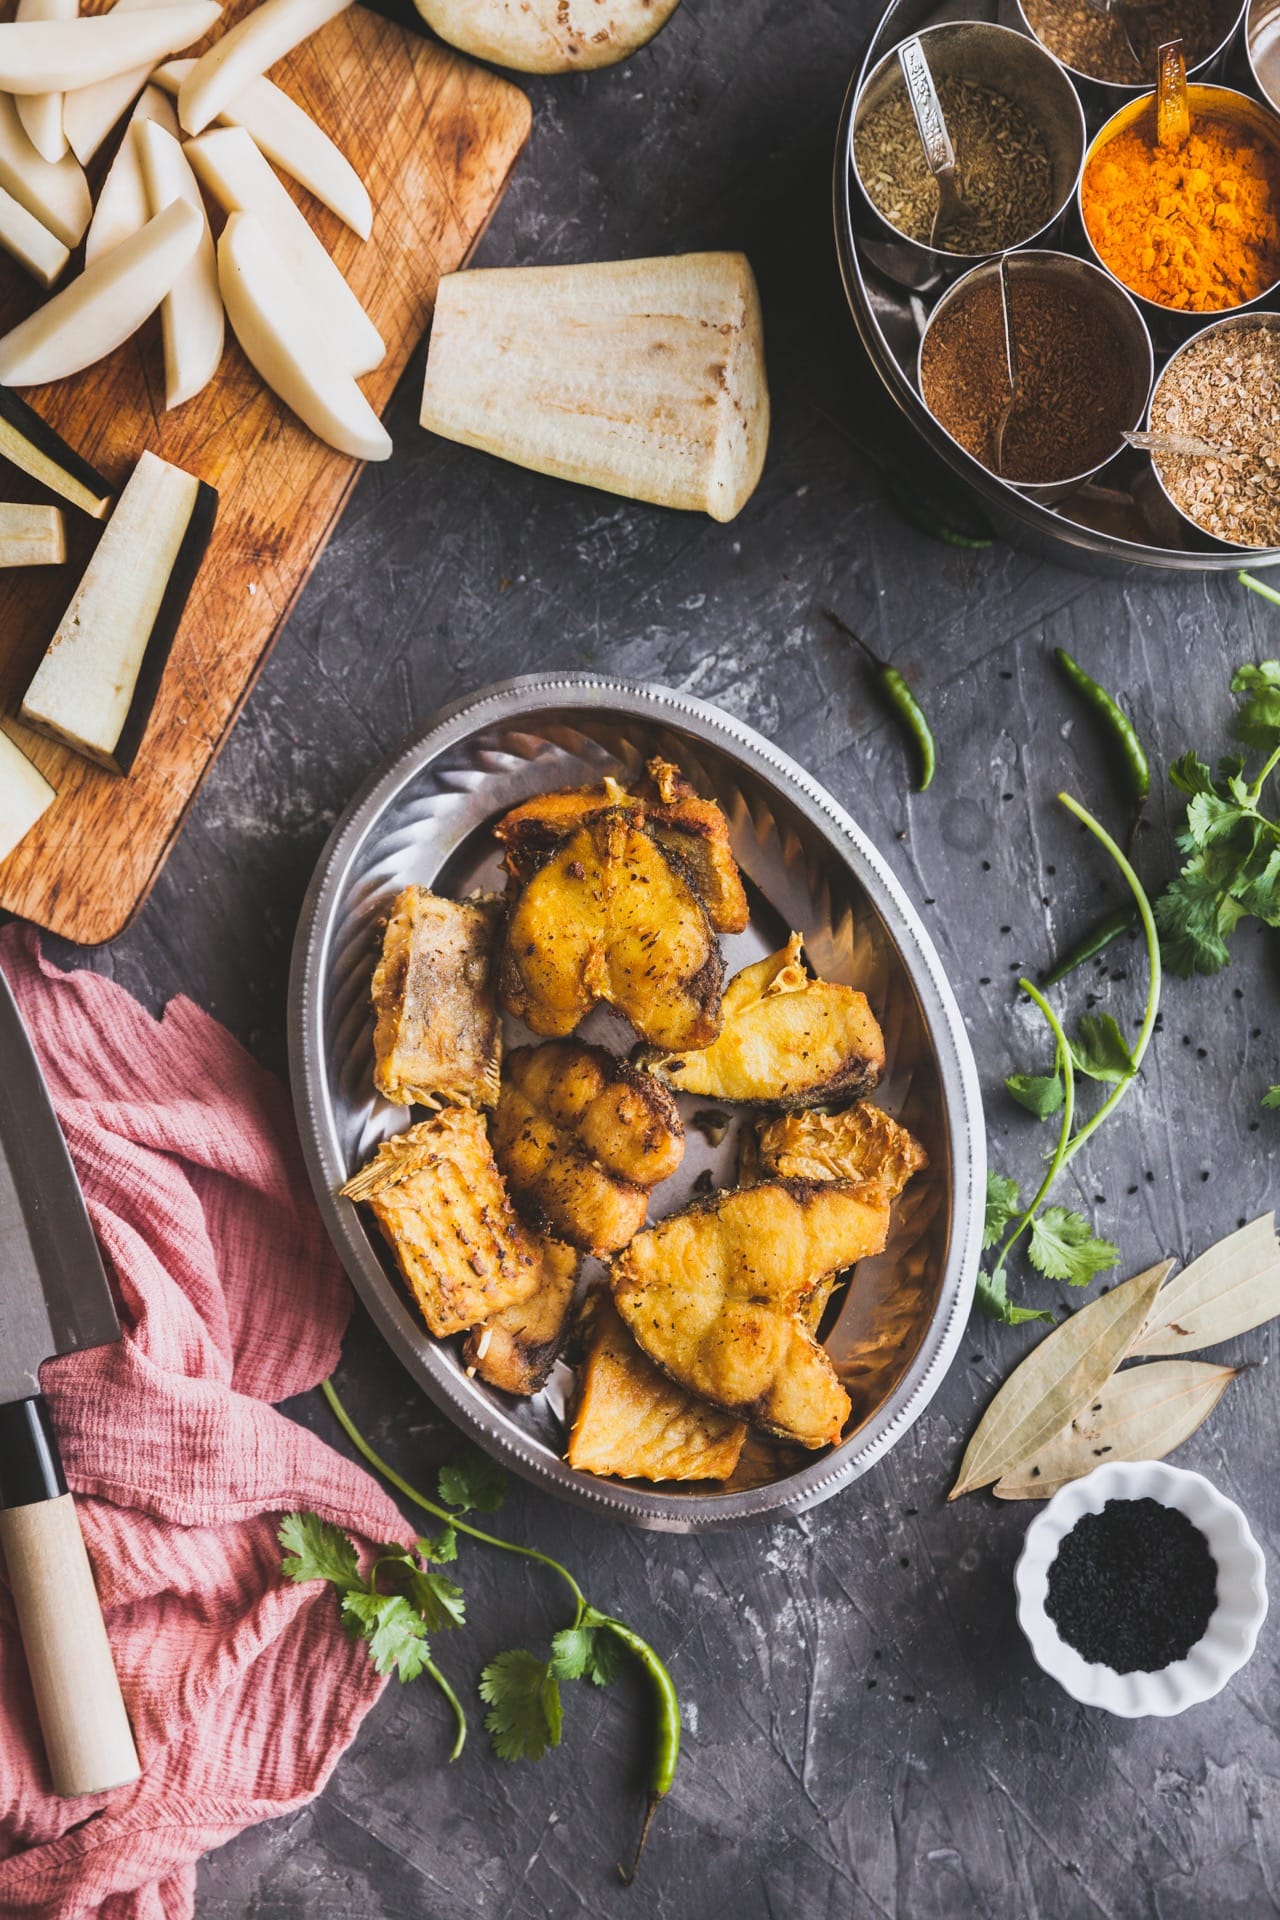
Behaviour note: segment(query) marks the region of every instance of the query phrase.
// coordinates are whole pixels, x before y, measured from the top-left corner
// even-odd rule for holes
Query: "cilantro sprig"
[[[1042,992],[1027,978],[1018,983],[1042,1014],[1054,1043],[1053,1067],[1048,1074],[1014,1074],[1005,1083],[1013,1097],[1040,1120],[1060,1115],[1057,1137],[1042,1179],[1030,1203],[1023,1207],[1016,1182],[998,1173],[988,1174],[984,1249],[997,1249],[991,1269],[978,1274],[977,1300],[990,1317],[1009,1325],[1053,1317],[1049,1311],[1028,1309],[1011,1300],[1008,1289],[1008,1261],[1025,1236],[1029,1263],[1046,1277],[1079,1287],[1119,1262],[1119,1251],[1112,1243],[1095,1235],[1083,1215],[1046,1201],[1061,1172],[1117,1108],[1138,1074],[1156,1025],[1162,980],[1159,938],[1149,900],[1130,862],[1101,824],[1070,795],[1058,794],[1059,802],[1090,831],[1112,858],[1133,895],[1146,938],[1150,972],[1146,1005],[1136,1041],[1132,1048],[1110,1014],[1086,1014],[1072,1040]],[[1090,1119],[1076,1127],[1077,1087],[1081,1077],[1111,1088]]]
[[[1280,761],[1280,660],[1241,666],[1232,678],[1231,690],[1242,697],[1234,728],[1241,745],[1266,756],[1254,779],[1246,779],[1247,754],[1235,753],[1220,757],[1216,773],[1193,751],[1186,752],[1170,769],[1171,782],[1188,797],[1184,821],[1176,842],[1185,859],[1179,872],[1156,903],[1155,913],[1169,970],[1182,978],[1219,972],[1230,963],[1229,940],[1241,921],[1252,916],[1273,927],[1280,926],[1280,823],[1267,817],[1261,806],[1265,786]]]
[[[647,1674],[658,1704],[658,1732],[650,1774],[650,1795],[641,1848],[655,1808],[672,1784],[679,1750],[680,1707],[669,1673],[652,1647],[623,1622],[593,1608],[571,1573],[550,1555],[485,1532],[463,1516],[497,1511],[505,1497],[506,1475],[496,1463],[473,1447],[439,1470],[436,1501],[420,1493],[375,1452],[351,1420],[329,1380],[320,1387],[343,1431],[366,1461],[408,1499],[444,1524],[435,1538],[419,1537],[411,1548],[393,1542],[376,1548],[367,1575],[360,1575],[358,1548],[340,1529],[312,1513],[291,1513],[281,1524],[278,1537],[287,1551],[281,1570],[295,1582],[323,1580],[335,1587],[344,1624],[353,1636],[364,1640],[378,1673],[397,1672],[402,1683],[428,1673],[450,1703],[458,1728],[450,1760],[462,1753],[467,1719],[458,1697],[430,1655],[429,1634],[465,1624],[465,1600],[461,1587],[437,1569],[458,1559],[458,1535],[545,1565],[567,1585],[574,1602],[573,1621],[554,1635],[545,1659],[521,1647],[501,1652],[482,1669],[478,1688],[495,1754],[504,1761],[537,1760],[561,1743],[564,1715],[561,1684],[582,1679],[602,1688],[614,1683],[629,1652]]]

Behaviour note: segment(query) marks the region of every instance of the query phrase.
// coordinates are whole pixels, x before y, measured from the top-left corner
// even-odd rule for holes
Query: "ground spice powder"
[[[1128,289],[1162,307],[1188,311],[1221,312],[1257,298],[1280,278],[1280,153],[1262,134],[1216,114],[1195,116],[1189,138],[1176,149],[1156,145],[1154,114],[1150,112],[1100,147],[1085,168],[1081,191],[1085,226],[1099,256]]]
[[[1107,83],[1149,87],[1156,63],[1156,50],[1165,42],[1181,38],[1188,69],[1206,60],[1229,32],[1237,9],[1233,0],[1172,0],[1130,9],[1128,24],[1141,59],[1136,61],[1117,15],[1102,12],[1088,0],[1022,0],[1022,10],[1033,32],[1056,57],[1075,70]]]
[[[1230,451],[1226,458],[1152,455],[1159,477],[1182,512],[1212,536],[1258,549],[1280,547],[1280,332],[1259,322],[1222,325],[1191,343],[1170,362],[1154,391],[1150,424],[1156,432],[1191,435]]]
[[[1046,1611],[1064,1640],[1088,1662],[1104,1664],[1118,1673],[1157,1671],[1185,1657],[1204,1634],[1217,1603],[1217,1568],[1204,1535],[1185,1514],[1150,1498],[1109,1501],[1100,1513],[1085,1514],[1064,1538],[1049,1569]]]

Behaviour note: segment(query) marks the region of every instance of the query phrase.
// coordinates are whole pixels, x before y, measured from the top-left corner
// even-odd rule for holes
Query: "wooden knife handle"
[[[139,1762],[72,1496],[64,1490],[55,1497],[38,1497],[24,1504],[0,1506],[0,1539],[29,1668],[55,1793],[65,1797],[93,1794],[130,1783],[140,1776]],[[39,1422],[52,1445],[46,1417]]]

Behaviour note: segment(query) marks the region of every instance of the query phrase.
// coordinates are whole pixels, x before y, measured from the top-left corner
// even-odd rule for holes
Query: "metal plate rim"
[[[377,1327],[415,1382],[455,1424],[519,1475],[581,1506],[642,1528],[678,1533],[711,1531],[794,1515],[816,1505],[861,1476],[918,1418],[946,1375],[969,1318],[981,1248],[986,1167],[985,1130],[977,1069],[958,1005],[929,935],[898,881],[848,812],[797,761],[748,725],[698,697],[658,685],[589,672],[566,671],[518,676],[494,683],[440,708],[365,782],[335,825],[315,867],[300,913],[291,962],[288,1013],[289,1074],[305,1164],[329,1237]],[[322,1023],[329,944],[346,877],[367,835],[407,782],[474,731],[520,717],[532,706],[568,712],[587,709],[677,725],[740,764],[801,811],[851,869],[894,939],[921,1005],[937,1059],[955,1175],[947,1261],[930,1325],[894,1394],[859,1433],[796,1474],[761,1487],[693,1500],[561,1469],[560,1475],[489,1424],[484,1408],[458,1392],[455,1374],[405,1349],[388,1307],[386,1275],[363,1234],[352,1232],[355,1210],[335,1195],[347,1171],[328,1149]]]

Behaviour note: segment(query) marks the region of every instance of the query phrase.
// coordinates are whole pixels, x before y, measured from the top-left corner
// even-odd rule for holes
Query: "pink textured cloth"
[[[351,1299],[311,1200],[284,1091],[215,1021],[181,998],[156,1022],[116,985],[87,971],[64,975],[42,960],[34,934],[12,926],[0,933],[0,964],[22,1009],[71,1150],[110,1275],[124,1333],[121,1343],[54,1360],[42,1374],[145,1769],[136,1786],[73,1802],[52,1796],[9,1591],[0,1578],[0,1915],[57,1918],[96,1912],[111,1920],[177,1920],[192,1913],[196,1858],[250,1824],[297,1807],[320,1789],[382,1687],[363,1648],[345,1639],[330,1589],[283,1582],[276,1533],[282,1512],[309,1507],[369,1542],[409,1536],[402,1518],[374,1481],[269,1404],[315,1385],[336,1363]]]

